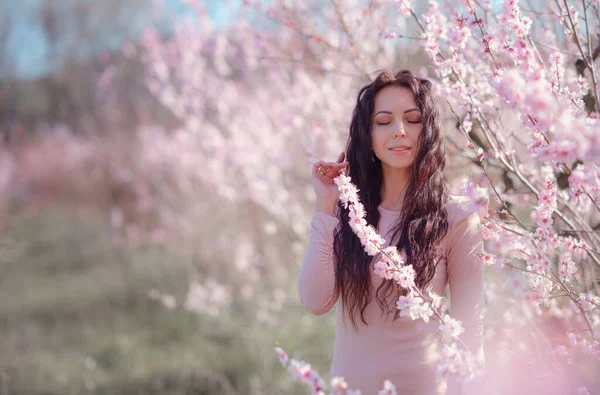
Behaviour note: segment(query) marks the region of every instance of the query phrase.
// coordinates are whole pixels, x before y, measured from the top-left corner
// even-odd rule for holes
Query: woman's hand
[[[348,166],[348,162],[344,162],[345,154],[343,151],[338,157],[336,162],[328,162],[320,161],[315,163],[312,168],[311,182],[313,186],[316,196],[316,210],[325,212],[330,215],[333,215],[333,210],[339,199],[339,190],[333,180],[337,177],[342,170]]]

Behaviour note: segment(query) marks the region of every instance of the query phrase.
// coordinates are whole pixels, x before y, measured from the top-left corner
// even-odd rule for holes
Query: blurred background
[[[381,68],[408,68],[426,78],[428,57],[416,41],[416,22],[400,13],[393,2],[373,1],[127,0],[24,0],[18,3],[1,0],[0,17],[0,395],[141,394],[304,394],[308,389],[293,380],[278,361],[273,347],[280,346],[327,377],[333,349],[334,316],[310,316],[299,303],[295,283],[308,234],[314,196],[310,182],[310,164],[319,159],[333,161],[344,147],[348,123],[358,90]],[[448,173],[451,180],[477,173],[476,160],[460,154],[456,147],[464,145],[454,117],[445,110],[444,119],[451,154]],[[391,25],[396,30],[383,40],[381,32]],[[414,4],[418,15],[426,4]],[[523,287],[517,278],[512,287]]]
[[[315,317],[304,311],[297,297],[295,279],[308,232],[313,195],[309,177],[313,158],[332,160],[342,148],[355,92],[368,78],[365,65],[348,48],[352,45],[342,28],[328,26],[347,5],[281,2],[204,1],[30,0],[19,3],[4,1],[0,7],[0,381],[0,394],[244,394],[307,393],[279,364],[273,347],[280,345],[327,375],[332,355],[333,317]],[[382,54],[379,66],[420,65],[419,56],[395,62],[399,55],[373,40],[366,52],[373,59]],[[337,41],[336,47],[322,45],[321,36]]]

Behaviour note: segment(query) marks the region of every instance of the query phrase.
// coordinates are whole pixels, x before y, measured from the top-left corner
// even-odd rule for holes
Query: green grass
[[[0,358],[0,395],[141,394],[307,394],[302,384],[294,383],[278,362],[273,347],[277,345],[310,362],[324,374],[328,371],[333,335],[332,317],[311,317],[295,302],[289,302],[278,316],[279,324],[275,327],[256,321],[254,301],[245,301],[235,295],[232,306],[218,317],[189,313],[180,307],[168,310],[148,297],[148,291],[154,288],[173,294],[181,305],[192,274],[202,270],[202,265],[194,271],[191,259],[158,245],[144,245],[133,248],[114,244],[105,225],[79,220],[63,211],[49,210],[11,224],[0,234]],[[269,285],[265,284],[261,291],[268,295]],[[290,285],[295,275],[290,270]]]

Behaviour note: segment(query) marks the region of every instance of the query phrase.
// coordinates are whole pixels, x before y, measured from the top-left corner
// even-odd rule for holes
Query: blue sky
[[[0,23],[8,18],[9,36],[6,53],[13,70],[9,70],[10,74],[20,79],[34,79],[42,77],[51,71],[52,65],[47,37],[36,18],[35,14],[44,0],[20,0],[18,6],[2,11]],[[222,26],[236,19],[241,7],[241,0],[230,1],[231,6],[222,6],[223,2],[209,1],[205,2],[207,9],[217,26]],[[107,31],[106,36],[100,43],[96,43],[96,48],[89,48],[83,56],[93,55],[93,53],[117,48],[127,37],[117,36]],[[194,14],[179,0],[162,0],[169,11],[182,18]],[[147,19],[141,10],[140,15],[121,15],[116,17],[131,18],[131,36],[135,36],[145,24]],[[73,0],[79,3],[83,0]]]
[[[42,77],[51,71],[53,66],[47,38],[35,17],[36,11],[45,0],[20,0],[17,7],[6,10],[0,10],[0,25],[5,21],[4,17],[8,16],[10,33],[8,45],[8,55],[10,62],[15,68],[8,72],[19,79],[34,79]],[[108,29],[100,41],[92,44],[79,56],[84,57],[97,53],[118,48],[124,40],[134,38],[147,22],[148,6],[132,15],[123,12],[115,17],[124,19],[130,28],[129,37],[112,33]],[[217,26],[223,26],[236,20],[242,8],[242,0],[195,0],[202,2],[212,17]],[[184,0],[157,0],[164,4],[168,10],[178,17],[183,18],[193,16],[193,12],[184,4]],[[84,4],[94,0],[56,0],[59,6],[74,2]],[[492,0],[495,9],[500,6],[502,0]],[[137,0],[151,4],[153,0]],[[541,0],[531,0],[532,4],[537,4]],[[126,4],[127,0],[121,0]]]

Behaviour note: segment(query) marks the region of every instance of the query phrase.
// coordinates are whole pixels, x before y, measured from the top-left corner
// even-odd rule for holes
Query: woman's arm
[[[339,219],[323,212],[315,210],[312,218],[307,249],[300,270],[297,281],[297,286],[300,298],[307,310],[314,314],[318,315],[327,313],[336,302],[338,297],[335,287],[334,255],[333,246],[333,236],[334,230],[339,223]]]
[[[484,268],[477,254],[483,253],[483,240],[479,230],[480,218],[478,213],[472,213],[462,207],[457,213],[456,220],[449,230],[449,243],[447,259],[448,281],[450,289],[450,296],[451,316],[456,319],[462,321],[465,331],[460,338],[481,363],[485,363],[483,344],[484,277]],[[481,378],[477,379],[470,383],[459,385],[454,378],[449,378],[447,395],[479,393]]]

